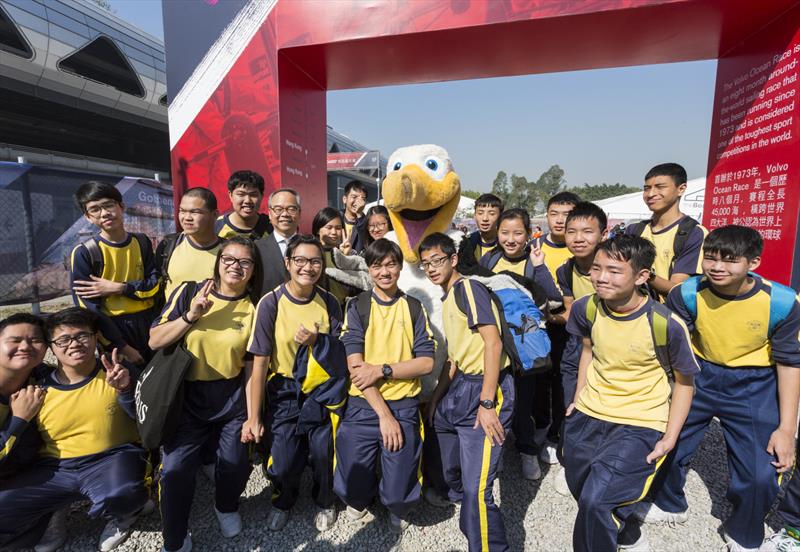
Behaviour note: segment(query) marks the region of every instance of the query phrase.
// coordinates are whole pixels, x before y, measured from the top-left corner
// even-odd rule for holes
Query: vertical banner
[[[765,245],[762,264],[758,272],[768,278],[797,288],[800,281],[797,250],[798,214],[800,206],[800,144],[798,120],[800,52],[800,8],[794,8],[720,59],[718,65],[703,221],[709,230],[732,223],[757,229],[764,239]]]

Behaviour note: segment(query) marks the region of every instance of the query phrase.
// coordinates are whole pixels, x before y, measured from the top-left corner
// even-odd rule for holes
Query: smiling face
[[[238,215],[244,219],[248,219],[257,216],[260,205],[263,199],[263,194],[254,186],[239,186],[229,193],[233,209]]]
[[[374,240],[384,237],[388,231],[389,227],[389,221],[387,217],[382,214],[371,214],[367,222],[367,227],[370,237]]]
[[[589,257],[593,254],[596,247],[606,236],[606,232],[600,228],[600,222],[594,217],[572,218],[566,226],[565,236],[565,240],[568,250],[577,258],[585,258]]]
[[[217,211],[209,210],[203,198],[195,196],[184,195],[181,200],[179,208],[179,222],[185,234],[191,236],[211,231],[213,232],[213,226],[216,219]]]
[[[443,148],[433,145],[422,145],[400,148],[389,157],[388,172],[383,184],[383,196],[405,260],[414,263],[418,261],[417,246],[427,236],[436,232],[444,232],[449,228],[460,199],[460,181],[458,176],[453,170],[449,156]]]
[[[343,229],[342,220],[338,217],[333,219],[319,229],[318,237],[323,246],[327,248],[333,248],[339,246],[343,240]]]
[[[645,181],[643,192],[643,198],[649,209],[654,213],[664,213],[679,202],[686,189],[687,184],[676,185],[675,180],[670,176],[655,176]]]
[[[759,267],[761,260],[759,256],[750,261],[745,257],[722,257],[719,253],[711,252],[703,254],[702,266],[702,270],[705,276],[709,279],[713,286],[720,288],[727,288],[739,285],[747,278],[749,272],[755,271]]]
[[[514,258],[520,257],[524,255],[529,236],[528,230],[525,226],[523,220],[519,218],[509,218],[502,221],[498,229],[498,243],[507,257]]]
[[[394,294],[397,288],[397,284],[402,268],[402,263],[398,262],[393,256],[389,255],[383,259],[374,263],[369,266],[369,272],[373,284],[384,292],[390,295]]]
[[[323,261],[322,252],[317,246],[310,244],[299,244],[291,254],[291,257],[286,259],[286,268],[290,275],[291,280],[300,286],[312,286],[316,284],[322,274],[323,268]]]
[[[11,371],[29,371],[43,361],[47,346],[41,328],[35,325],[23,323],[6,326],[0,334],[0,366]]]
[[[107,198],[103,199],[87,202],[85,206],[85,218],[90,222],[105,232],[113,232],[123,228],[124,220],[124,204],[120,203],[113,199]]]
[[[94,363],[95,352],[97,344],[97,336],[88,326],[73,326],[63,325],[54,328],[50,339],[52,351],[61,365],[72,368]]]
[[[220,255],[220,261],[217,269],[219,281],[234,289],[245,288],[253,273],[254,264],[254,260],[248,248],[240,244],[232,243],[225,246]]]
[[[595,255],[590,272],[590,278],[598,296],[605,301],[620,301],[629,298],[637,287],[645,283],[649,275],[649,270],[645,269],[635,272],[631,262],[612,258],[602,249]]]

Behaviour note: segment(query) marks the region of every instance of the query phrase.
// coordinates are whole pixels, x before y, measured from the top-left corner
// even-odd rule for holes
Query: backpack
[[[684,216],[678,224],[678,228],[673,241],[673,256],[670,262],[670,274],[675,262],[682,252],[686,242],[693,229],[700,224],[696,220],[688,216]],[[648,224],[652,223],[652,219],[648,219],[634,224],[628,227],[632,229],[630,233],[640,238]]]
[[[787,318],[797,299],[797,293],[793,288],[774,282],[769,281],[770,287],[770,310],[768,328],[768,337],[772,337],[774,330],[778,323]],[[686,309],[694,321],[697,316],[697,295],[703,280],[703,276],[693,276],[680,284],[680,291],[681,297]],[[753,272],[749,276],[756,276]]]
[[[670,383],[674,382],[674,375],[670,359],[668,347],[668,323],[672,313],[666,306],[659,302],[654,300],[650,300],[650,306],[647,314],[654,346],[656,357],[659,363],[664,370]],[[592,294],[586,304],[586,318],[592,325],[596,319],[600,300],[596,294]]]
[[[91,274],[97,277],[101,277],[104,267],[104,262],[102,252],[95,238],[94,237],[88,239],[80,244],[89,252],[91,263]],[[129,233],[135,238],[139,244],[140,250],[143,253],[148,246],[152,248],[152,245],[148,236],[141,233]]]
[[[487,287],[499,314],[501,335],[504,349],[515,372],[522,373],[532,373],[544,371],[549,367],[549,355],[551,348],[551,342],[545,330],[544,315],[532,298],[531,294],[513,278],[503,273],[489,277],[471,276],[467,278],[477,281]],[[456,296],[456,303],[461,312],[466,312],[468,307]]]
[[[168,268],[169,262],[177,244],[180,233],[173,233],[165,235],[158,245],[155,252],[155,261],[162,279],[165,282],[171,282],[168,273]]]
[[[348,299],[347,304],[348,309],[351,301],[356,301],[356,308],[362,328],[365,334],[369,323],[370,316],[372,291],[364,291],[356,296]],[[408,304],[412,322],[412,326],[420,316],[422,312],[422,306],[419,300],[406,294],[405,297]]]

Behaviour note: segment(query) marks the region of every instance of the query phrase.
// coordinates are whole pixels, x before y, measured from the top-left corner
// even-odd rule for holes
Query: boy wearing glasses
[[[377,492],[389,512],[390,528],[399,535],[408,527],[407,515],[421,497],[421,487],[419,475],[422,444],[419,409],[420,378],[433,370],[435,343],[424,311],[419,301],[402,293],[397,284],[403,264],[402,253],[398,245],[380,238],[365,249],[364,256],[374,286],[373,290],[364,292],[349,302],[341,338],[346,350],[351,380],[347,408],[337,432],[336,465],[334,476],[334,491],[347,505],[347,516],[354,521],[366,521],[374,517],[365,510]],[[381,476],[379,481],[376,469],[380,453]]]
[[[435,233],[426,237],[419,246],[420,265],[432,283],[441,286],[444,292],[442,312],[444,334],[448,345],[449,369],[443,370],[428,408],[428,420],[434,428],[433,439],[437,440],[445,479],[450,489],[449,496],[452,501],[461,501],[460,528],[467,538],[470,551],[483,550],[509,550],[501,513],[492,496],[492,488],[506,433],[510,429],[514,405],[514,381],[508,369],[500,333],[499,314],[487,288],[477,281],[463,278],[456,269],[458,258],[454,241],[443,233]]]
[[[75,305],[99,315],[102,336],[110,342],[110,347],[119,349],[128,360],[138,364],[144,361],[152,354],[147,346],[149,326],[156,314],[153,309],[159,289],[159,278],[151,242],[145,235],[128,233],[124,225],[124,206],[120,192],[112,184],[91,181],[82,185],[75,194],[75,200],[87,220],[99,230],[99,234],[74,248],[71,255],[70,284]]]
[[[217,200],[213,192],[205,188],[195,187],[187,190],[182,197],[179,208],[179,223],[183,230],[179,235],[167,262],[163,276],[166,301],[170,299],[174,290],[186,281],[201,281],[213,277],[213,270],[219,248],[223,241],[215,231],[215,221],[217,217]],[[157,246],[157,258],[163,258],[166,239]]]
[[[145,452],[136,444],[139,438],[134,420],[134,387],[128,369],[120,363],[118,351],[95,359],[99,318],[91,312],[76,307],[50,315],[45,328],[59,365],[43,375],[38,383],[47,389],[35,422],[43,443],[39,460],[15,476],[12,482],[0,490],[0,547],[5,545],[41,522],[43,518],[79,499],[90,501],[89,516],[109,519],[99,539],[99,550],[106,551],[114,549],[128,537],[132,526],[147,499],[145,483]]]

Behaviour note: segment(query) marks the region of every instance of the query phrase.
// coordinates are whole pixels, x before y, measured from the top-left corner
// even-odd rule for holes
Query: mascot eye
[[[438,169],[439,165],[437,161],[433,159],[428,159],[426,163],[426,166],[433,171],[435,171]]]
[[[392,170],[398,170],[402,167],[402,163],[401,161],[396,161],[392,167]]]
[[[448,167],[447,163],[438,157],[434,156],[428,156],[424,161],[423,168],[436,179],[440,180],[445,177],[448,171]]]

